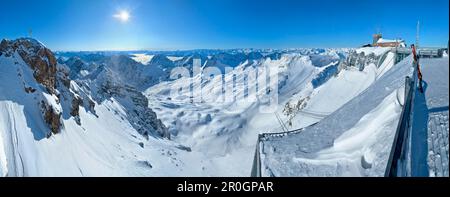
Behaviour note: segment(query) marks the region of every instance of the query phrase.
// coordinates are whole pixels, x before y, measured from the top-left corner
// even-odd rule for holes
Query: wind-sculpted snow
[[[401,89],[404,85],[405,77],[412,75],[411,58],[408,58],[393,67],[361,93],[333,113],[312,126],[307,127],[302,131],[277,137],[268,137],[262,141],[261,153],[263,176],[383,176],[385,169],[395,130],[396,123],[401,110],[398,95],[403,93]]]
[[[221,77],[204,80],[201,84],[202,89],[195,89],[184,88],[182,94],[172,94],[174,87],[184,87],[192,81],[201,80],[201,75],[196,75],[192,78],[185,77],[172,81],[163,82],[152,87],[145,91],[145,95],[149,98],[149,104],[168,127],[172,135],[172,139],[176,141],[191,147],[193,152],[205,154],[207,158],[218,163],[229,164],[237,160],[244,161],[237,168],[226,174],[231,175],[247,176],[251,166],[251,161],[257,134],[270,131],[277,131],[281,129],[275,114],[282,114],[283,106],[292,96],[312,86],[311,81],[319,75],[326,67],[321,68],[314,65],[309,56],[296,53],[286,53],[277,59],[266,58],[255,60],[245,60]],[[277,79],[269,91],[251,78],[251,71],[261,70],[263,68],[276,68],[278,72],[269,74],[271,80]],[[219,100],[225,93],[216,89],[226,88],[227,84],[235,84],[232,94],[247,96],[253,91],[258,95],[254,98],[263,98],[254,100]],[[261,112],[260,107],[265,106],[264,95],[269,92],[276,92],[279,99],[274,109],[268,113]],[[227,167],[219,165],[217,174],[222,174]],[[240,84],[241,81],[249,81],[244,84]],[[199,65],[204,65],[198,58]],[[258,85],[258,91],[254,91]],[[203,68],[213,67],[210,65]],[[185,71],[188,75],[192,73]]]
[[[328,65],[320,67],[319,72],[311,82],[311,85],[305,88],[301,91],[291,96],[284,107],[283,113],[287,118],[287,123],[290,129],[299,129],[316,123],[339,108],[346,103],[362,92],[392,67],[394,63],[394,54],[389,52],[384,55],[376,56],[369,52],[379,49],[375,48],[366,48],[367,55],[350,50],[348,56],[342,59],[338,62],[333,62]],[[329,56],[333,53],[326,53],[323,57],[314,59],[327,59],[325,57],[332,57],[327,61],[319,61],[325,63],[331,61],[341,56],[337,54]],[[384,49],[386,53],[390,49]]]
[[[279,53],[280,57],[272,58],[268,56],[262,60],[245,61],[223,76],[223,79],[206,80],[202,85],[205,89],[194,89],[189,95],[190,89],[185,89],[184,96],[175,96],[171,94],[171,87],[180,87],[200,78],[196,75],[192,79],[188,76],[174,81],[164,82],[149,88],[145,93],[150,100],[149,104],[168,127],[175,141],[189,145],[193,152],[200,152],[213,160],[222,163],[231,163],[236,160],[243,160],[248,161],[253,155],[257,134],[262,133],[278,132],[288,129],[292,130],[308,126],[318,122],[364,91],[370,86],[385,75],[380,69],[390,70],[392,66],[380,68],[371,61],[364,62],[361,70],[354,64],[341,65],[340,52],[333,52],[326,50],[316,53],[312,50],[303,55],[297,52],[291,53]],[[204,96],[208,98],[220,98],[222,92],[212,91],[219,88],[224,84],[230,84],[230,79],[245,79],[249,68],[273,67],[278,69],[277,79],[278,99],[278,104],[275,110],[269,113],[261,113],[258,108],[265,103],[257,100],[250,102],[196,102],[197,98]],[[233,91],[247,94],[248,90],[256,87],[255,83],[249,82],[247,86],[242,89],[237,88]],[[242,164],[234,173],[242,174],[249,173],[250,165]],[[310,57],[315,54],[314,62]],[[392,56],[385,59],[390,62]],[[236,83],[235,87],[242,87]],[[341,122],[332,122],[336,125]],[[374,56],[374,61],[379,59]],[[204,64],[199,59],[200,65]],[[391,63],[383,63],[390,66]]]

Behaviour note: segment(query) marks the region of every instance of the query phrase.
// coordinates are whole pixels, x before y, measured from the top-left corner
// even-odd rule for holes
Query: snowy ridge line
[[[386,69],[386,67],[384,67],[380,70],[382,71],[378,71],[377,69],[376,74],[376,79],[379,79],[381,75],[379,74],[382,74]],[[393,59],[392,57],[387,64],[388,65],[395,60],[395,55]],[[388,51],[386,54],[386,58],[389,54],[389,53]]]
[[[303,113],[301,114],[309,115],[310,117],[317,118],[323,118],[331,114],[331,112],[317,112],[306,110],[301,110],[297,112],[299,113]]]
[[[411,124],[411,112],[414,94],[417,81],[415,77],[416,75],[416,66],[414,65],[414,71],[412,79],[407,76],[405,80],[405,100],[400,117],[396,131],[388,162],[385,173],[384,177],[396,177],[400,175],[405,175],[404,169],[402,172],[401,164],[402,166],[406,160],[407,143],[406,142],[408,138]],[[418,63],[413,63],[414,64]]]

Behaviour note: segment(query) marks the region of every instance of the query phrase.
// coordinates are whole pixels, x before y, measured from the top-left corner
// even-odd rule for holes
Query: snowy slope
[[[213,160],[221,163],[220,169],[216,175],[220,175],[224,172],[233,176],[247,176],[250,170],[252,158],[250,156],[254,149],[255,137],[258,133],[272,129],[276,130],[279,126],[276,117],[272,114],[263,114],[258,111],[261,103],[257,101],[252,103],[242,102],[219,102],[191,103],[189,97],[170,98],[170,89],[189,82],[189,78],[183,78],[174,81],[161,83],[150,88],[145,93],[150,101],[150,106],[168,127],[175,141],[191,147],[193,152],[200,152]],[[268,59],[259,61],[245,62],[237,67],[230,75],[235,74],[238,79],[243,77],[244,69],[251,67],[278,67],[281,71],[278,77],[287,85],[280,85],[281,98],[286,98],[299,91],[309,83],[320,69],[313,66],[308,56],[289,54],[278,60],[272,60]],[[204,92],[194,92],[194,99],[202,94],[206,100],[220,97],[220,92],[214,91],[215,88],[220,87],[221,80],[212,80],[204,84]],[[237,160],[244,161],[231,171],[222,168],[229,168],[229,164]],[[255,87],[256,81],[249,82],[250,89]],[[231,78],[225,76],[225,83],[230,83]],[[235,91],[243,93],[244,89],[238,89]],[[279,105],[280,111],[283,105]],[[259,94],[263,94],[260,90]]]
[[[42,50],[47,48],[33,39],[26,39],[19,42],[10,41],[25,50],[25,54],[8,48],[7,55],[3,52],[4,46],[0,46],[0,130],[0,174],[4,176],[249,176],[251,168],[257,134],[306,127],[322,120],[329,121],[328,116],[365,91],[376,84],[396,68],[390,61],[395,57],[379,49],[364,49],[366,55],[358,55],[356,63],[351,59],[342,66],[349,49],[237,50],[204,50],[166,54],[136,53],[131,58],[129,53],[69,53],[59,58],[54,71],[42,75],[41,71],[55,59],[49,50],[44,50],[44,55],[26,47]],[[266,105],[268,100],[258,99],[248,102],[234,101],[216,102],[221,98],[220,87],[222,83],[232,84],[233,79],[244,80],[246,71],[257,68],[277,68],[279,73],[270,73],[270,78],[279,78],[271,83],[277,88],[269,91],[278,93],[278,103],[274,113],[260,113],[260,107]],[[188,84],[191,79],[183,78],[171,81],[168,77],[172,67],[179,66],[188,68],[193,72],[191,67],[195,58],[201,59],[201,66],[205,69],[217,67],[221,70],[228,66],[234,67],[233,71],[225,75],[224,79],[214,78],[202,81],[203,91],[193,91],[193,98],[203,97],[205,102],[192,102],[189,96],[171,96],[170,89]],[[368,118],[376,118],[397,108],[394,101],[396,97],[391,94],[381,107],[362,110]],[[323,160],[336,160],[335,153],[355,149],[343,146],[323,150]],[[364,129],[368,124],[363,122],[336,141],[342,144],[352,139],[352,133]],[[248,80],[248,88],[256,91],[258,98],[269,93],[267,89],[257,88],[257,80]],[[248,93],[244,86],[236,86],[235,93],[241,95]],[[362,148],[367,145],[355,143],[354,147]],[[390,127],[384,118],[378,122]],[[382,63],[374,62],[384,55]],[[395,119],[395,112],[388,117]],[[38,78],[32,73],[41,73]],[[31,66],[37,62],[41,66]],[[367,156],[368,162],[374,158]]]
[[[188,148],[161,137],[157,137],[156,133],[147,135],[137,130],[136,125],[159,124],[155,117],[146,116],[146,119],[153,122],[134,123],[140,119],[127,110],[133,109],[139,112],[145,112],[149,110],[145,103],[144,108],[138,103],[144,100],[132,101],[140,96],[131,98],[114,95],[106,98],[100,102],[90,99],[100,97],[100,92],[90,92],[83,89],[88,83],[83,83],[83,88],[79,86],[78,82],[67,80],[64,65],[57,65],[58,69],[54,76],[41,76],[57,79],[53,90],[36,81],[34,73],[41,73],[50,63],[41,62],[41,67],[31,65],[40,58],[41,51],[46,51],[45,47],[36,41],[29,39],[2,42],[0,61],[0,172],[2,176],[161,176],[202,175],[204,170],[198,165],[193,166],[191,160],[200,161],[195,153],[191,154]],[[47,118],[43,113],[50,109],[58,115],[48,117],[57,117],[58,125],[58,130],[52,130],[54,125],[48,125]],[[123,91],[130,93],[131,90],[116,86],[120,90],[104,89],[110,93],[119,93]],[[74,105],[75,98],[81,98],[84,102],[78,105]],[[33,60],[26,63],[22,58]],[[38,80],[48,81],[44,78]],[[147,125],[147,130],[152,127]]]
[[[277,118],[277,115],[288,129],[294,129],[308,126],[319,121],[352,99],[365,90],[376,81],[377,77],[381,77],[383,74],[379,75],[379,69],[375,64],[371,63],[365,66],[364,70],[360,71],[356,68],[350,67],[342,70],[335,76],[331,77],[316,87],[311,83],[319,77],[323,77],[322,73],[330,67],[336,66],[338,62],[329,61],[327,65],[315,66],[310,56],[296,53],[286,53],[276,60],[267,59],[251,62],[247,61],[237,66],[234,72],[225,74],[225,81],[227,85],[227,75],[236,75],[237,80],[242,77],[245,68],[254,67],[275,67],[279,68],[278,81],[279,103],[276,113],[261,113],[257,110],[263,104],[257,101],[249,103],[234,102],[228,103],[215,102],[211,103],[191,103],[190,96],[172,98],[170,94],[170,87],[178,87],[189,82],[189,78],[182,78],[174,81],[161,83],[148,89],[144,92],[150,100],[149,104],[168,127],[173,136],[173,140],[191,147],[194,152],[203,153],[214,160],[218,160],[224,163],[232,163],[237,160],[251,161],[254,150],[257,134],[262,133],[284,131]],[[202,95],[208,98],[217,98],[221,95],[212,90],[220,86],[221,80],[214,81],[205,84],[206,91],[202,92],[194,91],[192,96],[195,98]],[[298,111],[289,111],[296,114],[289,123],[290,115],[286,109],[287,104],[296,105],[300,101],[304,102],[306,107]],[[249,174],[251,164],[243,162],[239,168],[228,173]],[[237,92],[244,91],[238,88]],[[251,82],[249,88],[253,88]]]
[[[393,53],[389,52],[389,48],[364,48],[356,50],[356,54],[350,54],[346,59],[352,59],[352,55],[357,57],[356,61],[341,62],[340,66],[340,71],[330,78],[324,83],[316,87],[312,83],[312,86],[308,86],[300,92],[289,98],[289,102],[285,106],[284,113],[287,117],[287,121],[291,129],[296,129],[303,128],[318,122],[323,118],[329,115],[365,90],[393,67],[395,57]],[[371,56],[376,53],[378,56]],[[332,68],[332,64],[328,66]],[[327,70],[326,66],[323,70]],[[297,106],[301,106],[299,110]]]
[[[301,131],[286,135],[268,137],[262,141],[261,155],[263,176],[383,176],[401,108],[403,88],[405,76],[412,75],[411,58],[408,58],[394,66],[359,95],[349,101],[336,111],[316,124],[308,127]]]

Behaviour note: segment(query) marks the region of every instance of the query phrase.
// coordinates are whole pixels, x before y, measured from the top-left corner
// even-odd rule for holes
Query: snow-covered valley
[[[228,50],[216,50],[156,53],[152,52],[139,53],[129,52],[108,53],[104,52],[52,52],[41,43],[32,39],[20,39],[11,41],[2,41],[0,47],[0,175],[5,176],[250,176],[258,134],[296,130],[313,126],[347,121],[342,115],[335,115],[351,103],[363,95],[376,94],[378,84],[389,85],[397,82],[392,73],[397,69],[394,55],[389,48],[373,47],[356,49]],[[367,149],[371,150],[370,155],[364,155],[369,162],[377,155],[384,153],[387,147],[375,146],[378,142],[391,140],[392,125],[397,121],[402,99],[401,86],[393,85],[383,101],[359,108],[351,108],[356,115],[348,120],[357,123],[348,128],[340,129],[331,135],[335,137],[334,146],[321,150],[320,155],[307,161],[299,157],[294,160],[298,163],[310,163],[314,167],[331,168],[337,160],[343,160],[347,167],[340,172],[329,175],[380,176],[378,171],[360,173],[354,163]],[[207,79],[192,66],[198,62],[200,71],[215,68],[222,73],[230,66],[230,71]],[[184,68],[190,77],[173,78],[172,73],[177,68]],[[263,110],[269,103],[267,95],[276,96],[277,102],[267,110]],[[267,76],[269,88],[262,88],[261,79],[255,76]],[[320,141],[327,136],[309,135],[311,143]],[[229,100],[223,95],[227,87],[233,89]],[[199,81],[199,89],[189,87],[192,81]],[[271,174],[277,176],[290,176],[287,172],[282,171]],[[285,150],[287,155],[295,151],[283,146],[279,150]],[[400,79],[409,73],[405,71],[397,74]],[[367,145],[354,142],[362,139],[367,140]],[[172,93],[180,87],[187,87],[177,94]],[[375,129],[374,125],[383,125],[384,130]],[[268,161],[267,165],[278,166],[276,162]],[[273,69],[278,72],[263,72]]]

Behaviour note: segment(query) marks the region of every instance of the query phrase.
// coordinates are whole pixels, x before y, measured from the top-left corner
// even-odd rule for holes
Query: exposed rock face
[[[80,72],[84,66],[85,63],[79,58],[75,57],[71,57],[65,62],[64,63],[70,67],[71,71],[71,78],[75,78],[74,76]]]
[[[76,96],[75,96],[72,101],[72,106],[70,114],[74,117],[76,122],[77,122],[78,125],[81,125],[81,121],[79,115],[79,110],[80,106],[84,105],[83,104],[83,100],[80,97]]]
[[[358,53],[355,51],[354,51],[350,53],[349,54],[345,60],[341,62],[339,66],[339,70],[346,69],[350,67],[355,67],[359,69],[360,71],[364,70],[365,66],[366,66],[372,63],[376,65],[380,60],[382,57],[383,56],[378,56],[372,53],[366,55],[364,52]]]
[[[147,137],[151,135],[170,139],[170,134],[166,126],[157,117],[156,113],[148,107],[148,100],[141,92],[137,91],[134,87],[128,86],[120,86],[111,82],[108,79],[102,86],[98,93],[106,97],[113,97],[123,104],[129,103],[126,107],[127,112],[129,121],[134,128],[142,135],[145,137]]]
[[[95,114],[96,116],[95,106],[95,102],[93,100],[89,99],[88,102],[89,106],[89,110]]]
[[[69,74],[70,70],[66,67],[60,64],[58,64],[57,75],[56,83],[57,89],[60,89],[59,84],[61,84],[66,88],[70,88],[70,84],[71,80],[69,76]],[[59,82],[61,83],[58,83]]]
[[[49,93],[55,93],[55,84],[57,67],[57,62],[55,57],[51,51],[35,40],[31,39],[22,38],[12,41],[2,40],[0,44],[0,52],[5,53],[6,56],[10,56],[17,52],[21,57],[34,71],[34,76],[35,80],[46,87]]]
[[[31,87],[26,87],[25,90],[25,92],[29,93],[33,93],[37,90]]]
[[[6,49],[8,48],[8,44],[9,45],[7,40],[3,39],[0,43],[0,52],[1,54],[6,53]]]
[[[169,68],[169,69],[174,67],[174,63],[164,55],[159,54],[157,55],[156,55],[150,60],[149,65],[156,66],[161,66],[165,68]]]
[[[46,122],[50,129],[51,133],[56,134],[60,132],[61,124],[60,120],[61,116],[61,112],[59,112],[52,106],[44,101],[41,101],[41,107],[44,120]]]
[[[32,87],[24,86],[24,91],[29,94],[37,92],[36,96],[41,97],[39,104],[43,119],[50,129],[51,132],[48,132],[47,136],[58,133],[60,132],[62,124],[61,119],[62,112],[58,97],[59,97],[58,91],[56,89],[57,67],[57,62],[55,57],[52,52],[39,42],[33,39],[25,38],[21,38],[13,41],[5,40],[0,41],[0,52],[7,57],[15,56],[17,58],[21,58],[30,68],[32,70],[34,79],[46,89],[44,90],[38,90]],[[21,77],[20,72],[18,77]],[[15,64],[18,64],[17,60]],[[45,90],[48,93],[44,93]]]

